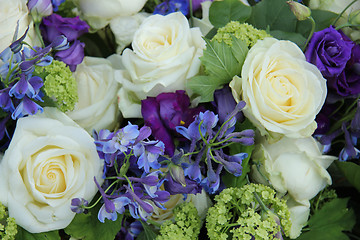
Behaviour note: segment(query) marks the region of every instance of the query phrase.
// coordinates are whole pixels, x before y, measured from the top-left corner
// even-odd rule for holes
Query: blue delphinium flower
[[[160,155],[164,154],[165,147],[163,143],[160,141],[149,141],[147,142],[141,142],[134,146],[134,155],[138,157],[139,157],[138,160],[137,165],[138,163],[139,168],[144,168],[145,172],[147,173],[150,171],[150,167],[154,169],[158,169],[162,166],[158,163],[158,159]]]

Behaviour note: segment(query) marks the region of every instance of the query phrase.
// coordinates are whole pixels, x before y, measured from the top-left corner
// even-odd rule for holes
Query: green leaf
[[[227,188],[232,187],[241,187],[247,183],[246,176],[250,171],[250,168],[249,161],[251,157],[253,151],[255,147],[255,145],[247,146],[240,144],[233,144],[229,146],[230,150],[230,154],[233,155],[244,152],[248,154],[248,157],[242,161],[242,167],[243,167],[241,176],[237,177],[227,172],[223,175],[222,180]],[[241,131],[247,129],[255,129],[255,128],[251,122],[247,119],[242,123],[237,123],[236,126],[236,131]]]
[[[144,231],[140,233],[136,239],[139,240],[152,240],[156,239],[157,235],[148,224],[143,222],[142,220],[141,223],[144,229]]]
[[[336,164],[340,169],[343,173],[345,177],[351,185],[352,184],[360,193],[360,166],[352,162],[343,162],[337,161]]]
[[[356,218],[353,209],[348,210],[347,205],[349,198],[336,198],[331,201],[324,204],[324,206],[311,217],[308,223],[309,225],[310,231],[304,233],[296,240],[306,240],[310,239],[323,240],[347,240],[350,238],[342,231],[351,231],[355,223]]]
[[[324,29],[330,26],[330,25],[334,20],[337,16],[337,14],[332,12],[321,10],[312,10],[312,14],[311,15],[314,19],[316,24],[315,27],[315,31],[319,31]],[[296,29],[296,33],[297,32],[303,35],[303,36],[307,38],[311,30],[311,24],[309,20],[304,20],[306,21],[298,21]]]
[[[199,75],[192,78],[188,81],[187,86],[192,90],[194,94],[201,96],[200,102],[209,102],[213,100],[213,95],[215,90],[219,88],[222,84],[222,83],[218,78],[210,76]]]
[[[289,40],[295,43],[296,44],[302,49],[305,44],[306,40],[306,38],[302,35],[300,33],[290,32],[286,32],[278,30],[273,30],[275,31],[270,31],[270,34],[274,37],[280,40]]]
[[[225,0],[223,1],[216,1],[212,3],[210,8],[209,11],[209,19],[213,26],[217,28],[219,28],[225,26],[228,22],[233,21],[238,21],[243,22],[247,20],[250,16],[251,14],[251,7],[245,5],[239,1],[237,0]]]
[[[247,54],[249,50],[246,43],[244,41],[237,38],[232,35],[231,34],[232,40],[232,52],[238,63],[240,67],[240,71],[241,73],[241,69],[244,62]]]
[[[98,211],[100,207],[100,203],[94,208],[90,209],[89,213],[86,214],[82,213],[76,215],[74,219],[69,226],[64,229],[67,234],[73,236],[71,237],[78,238],[84,240],[114,240],[116,233],[120,231],[122,224],[121,225],[123,215],[118,214],[118,217],[116,221],[112,221],[107,219],[106,218],[104,223],[100,222],[97,217]]]
[[[28,240],[61,240],[60,236],[58,231],[53,231],[41,233],[31,233],[20,227],[18,227],[18,232],[15,238],[15,239]]]
[[[211,75],[217,78],[224,84],[230,82],[233,77],[241,72],[241,67],[236,59],[232,53],[232,48],[223,42],[220,43],[216,41],[211,42],[205,38],[206,44],[206,48],[203,53],[203,55],[200,59],[202,63],[205,67],[207,74]]]
[[[251,16],[248,21],[252,25],[257,28],[266,30],[268,27],[272,30],[279,30],[287,32],[295,32],[297,20],[293,13],[291,11],[285,0],[266,0],[260,2],[253,7]]]

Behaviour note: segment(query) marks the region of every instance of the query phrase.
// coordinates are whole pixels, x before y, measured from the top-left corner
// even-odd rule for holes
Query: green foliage
[[[206,226],[210,240],[215,239],[228,239],[229,235],[233,239],[246,239],[250,240],[253,237],[258,240],[263,239],[273,239],[276,233],[282,229],[287,236],[291,228],[290,214],[285,201],[276,197],[275,191],[269,187],[259,184],[249,184],[239,188],[225,188],[220,194],[214,197],[216,202],[213,207],[209,208],[206,219]]]
[[[347,208],[348,198],[344,199],[336,198],[329,202],[328,202],[318,211],[311,217],[308,223],[310,231],[304,233],[296,240],[306,240],[310,239],[323,240],[347,240],[350,238],[342,231],[351,231],[355,223],[356,218],[353,210]]]
[[[248,49],[246,45],[243,41],[233,37],[233,45],[232,47],[223,42],[220,43],[216,41],[211,42],[207,39],[205,39],[207,46],[202,57],[200,58],[202,63],[205,67],[206,76],[202,75],[195,76],[188,81],[187,86],[194,94],[201,96],[200,102],[208,102],[213,100],[213,94],[215,90],[222,87],[222,85],[229,83],[234,76],[240,74],[243,62],[244,62]]]
[[[343,162],[337,161],[336,164],[342,172],[347,180],[351,184],[360,192],[360,166],[352,162]]]
[[[337,16],[338,15],[332,12],[321,10],[312,10],[312,14],[311,15],[315,21],[316,25],[315,26],[315,32],[318,31],[322,30],[330,26],[331,24]],[[298,21],[296,28],[296,32],[302,34],[305,38],[309,35],[311,27],[311,25],[310,21]]]
[[[27,231],[21,228],[19,228],[19,231],[17,235],[16,234],[16,239],[27,240],[61,240],[60,236],[58,231],[54,231],[39,233],[30,233]]]
[[[270,34],[277,39],[282,40],[289,40],[293,42],[298,45],[302,50],[305,44],[306,40],[306,39],[304,36],[299,33],[291,32],[286,32],[278,30],[273,30],[275,31],[270,31]]]
[[[174,223],[170,220],[165,221],[162,225],[160,231],[160,235],[155,239],[160,240],[177,240],[182,239],[193,240],[197,239],[200,232],[201,224],[200,218],[199,218],[197,210],[192,202],[185,202],[175,207],[173,211],[174,215]]]
[[[157,235],[156,234],[148,224],[143,222],[142,220],[141,223],[144,229],[145,230],[141,232],[136,239],[139,240],[152,240],[156,239]]]
[[[240,144],[233,144],[229,146],[230,150],[230,155],[234,155],[240,153],[247,153],[248,157],[242,161],[242,175],[238,177],[234,176],[234,175],[227,172],[222,176],[222,180],[227,188],[232,187],[236,187],[240,188],[246,184],[247,182],[246,177],[247,175],[250,171],[250,166],[249,161],[251,157],[253,151],[255,147],[255,145],[247,146]],[[242,123],[237,123],[235,132],[236,131],[238,132],[244,129],[255,129],[254,125],[247,119]]]
[[[285,0],[266,0],[260,2],[253,7],[251,16],[248,20],[248,23],[252,24],[256,28],[261,29],[280,30],[286,32],[295,32],[297,21],[296,17],[294,15],[291,11]]]
[[[245,5],[239,1],[237,0],[226,0],[222,1],[217,1],[213,2],[209,10],[209,19],[213,26],[217,28],[219,28],[225,26],[228,22],[233,21],[238,21],[243,22],[247,20],[250,16],[251,14],[251,7]]]
[[[100,204],[97,204],[97,207],[91,208],[87,214],[81,213],[82,214],[77,214],[69,226],[64,229],[67,234],[75,238],[86,240],[113,240],[117,232],[120,231],[122,222],[123,215],[118,214],[118,217],[116,221],[112,221],[107,219],[106,218],[104,223],[100,222],[97,217],[99,208],[100,208]]]

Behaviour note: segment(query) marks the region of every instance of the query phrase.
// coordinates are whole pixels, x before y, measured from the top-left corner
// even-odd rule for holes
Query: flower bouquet
[[[360,239],[360,153],[358,141],[360,134],[360,0],[331,1],[239,0],[212,1],[196,0],[11,0],[0,0],[0,147],[0,239],[49,240],[178,239],[300,239]]]

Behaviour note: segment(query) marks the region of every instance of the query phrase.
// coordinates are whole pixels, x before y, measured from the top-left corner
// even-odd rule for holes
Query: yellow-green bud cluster
[[[197,210],[192,202],[185,202],[175,207],[173,211],[174,215],[174,223],[170,220],[165,221],[162,225],[160,230],[160,234],[155,240],[178,240],[182,239],[193,240],[197,239],[200,232],[201,224],[200,218]]]
[[[250,184],[239,188],[229,188],[225,189],[218,195],[215,198],[216,203],[208,211],[206,219],[206,226],[208,233],[209,239],[229,239],[230,235],[234,239],[248,240],[253,239],[275,239],[278,232],[283,231],[287,237],[291,228],[290,213],[285,201],[276,197],[275,191],[269,187],[259,184]],[[257,197],[261,200],[260,204]],[[260,207],[263,202],[264,206]],[[266,209],[263,208],[265,205]]]
[[[14,218],[8,217],[5,206],[0,203],[0,239],[5,240],[15,240],[15,236],[17,233],[17,225]]]
[[[46,75],[44,83],[44,91],[50,98],[55,99],[57,106],[60,110],[64,112],[73,110],[76,102],[78,101],[77,87],[77,83],[72,73],[68,67],[62,61],[53,60],[52,64],[44,68]]]
[[[253,27],[253,26],[246,23],[242,23],[235,21],[231,21],[223,27],[218,29],[217,34],[213,37],[212,41],[225,42],[227,45],[232,46],[232,36],[244,41],[250,49],[258,40],[261,40],[267,37],[272,37],[264,30],[260,30]]]

